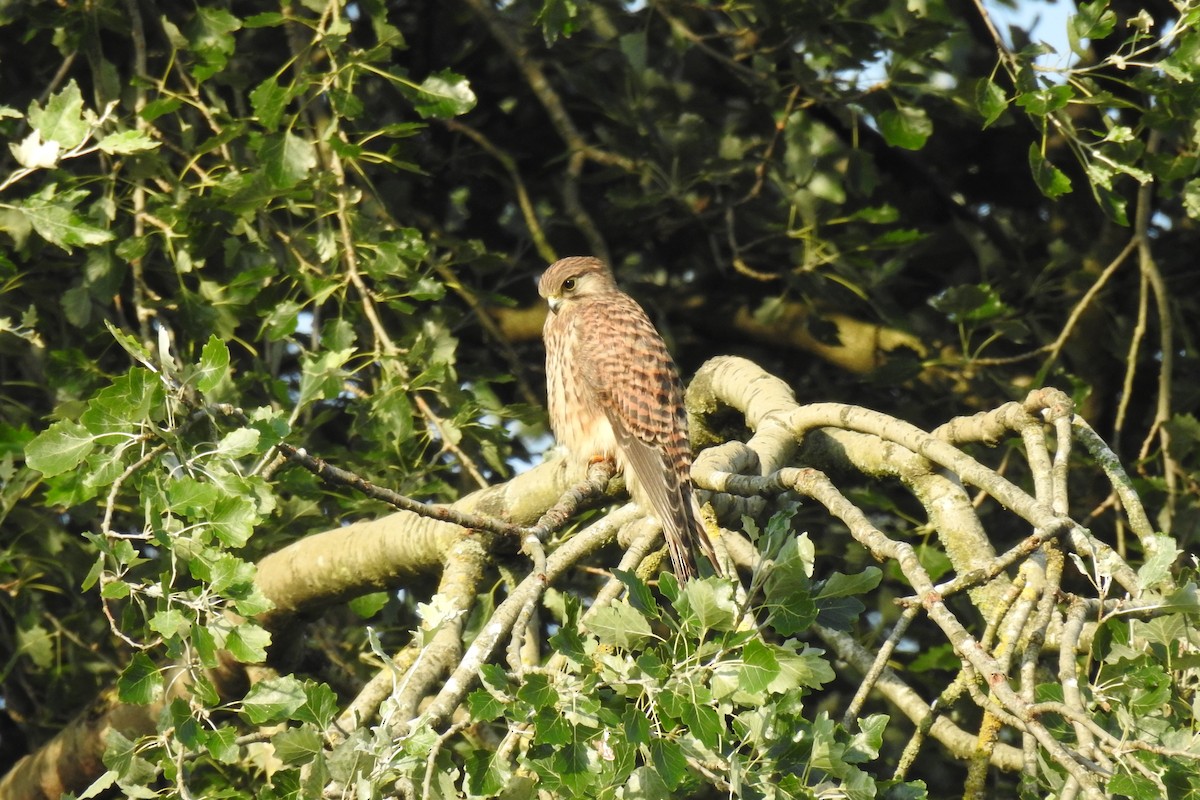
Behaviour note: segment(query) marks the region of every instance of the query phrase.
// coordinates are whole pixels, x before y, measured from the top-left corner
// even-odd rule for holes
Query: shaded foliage
[[[688,375],[713,354],[746,355],[794,388],[800,400],[856,402],[926,427],[1058,385],[1127,463],[1156,525],[1188,553],[1197,545],[1196,305],[1194,243],[1200,212],[1200,9],[1193,3],[1081,3],[1070,15],[1061,68],[1027,30],[1000,30],[984,4],[847,2],[428,2],[154,4],[104,1],[0,5],[0,31],[18,45],[0,78],[0,414],[0,636],[2,700],[36,748],[115,681],[126,704],[162,698],[165,659],[193,658],[193,694],[165,706],[183,747],[206,751],[208,787],[258,769],[234,744],[235,726],[212,722],[223,652],[246,664],[266,659],[272,635],[253,620],[271,605],[255,581],[255,562],[308,535],[384,513],[384,505],[280,461],[274,446],[283,440],[407,495],[444,503],[512,476],[545,448],[539,312],[532,277],[558,255],[601,254],[655,318]],[[319,733],[379,664],[407,642],[421,617],[432,636],[425,575],[397,594],[370,594],[312,624],[301,661],[239,704],[242,731],[288,719],[309,725],[277,743],[280,795],[296,790]],[[776,661],[772,680],[739,673],[739,733],[757,729],[748,706],[764,702],[839,753],[797,795],[830,776],[862,789],[871,780],[854,765],[900,749],[873,720],[853,739],[799,700],[820,686],[828,703],[844,702],[847,684],[779,678],[779,662],[806,657],[799,643],[746,644],[729,621],[716,648],[733,663]],[[1116,513],[1110,484],[1084,472],[1071,478],[1077,517],[1136,564],[1147,556]],[[613,626],[584,643],[557,641],[573,657],[581,695],[649,665],[590,648],[635,648]],[[1166,658],[1148,658],[1131,641],[1171,647],[1171,630],[1130,631],[1114,623],[1100,631],[1102,647],[1137,652],[1140,710],[1171,694]],[[617,764],[623,778],[642,768],[649,795],[691,786],[674,741],[654,751],[639,719],[621,719],[642,762]],[[558,700],[491,672],[470,702],[479,719],[559,713]],[[803,507],[789,524],[813,532],[821,574],[862,574],[866,551],[847,552],[822,509]],[[183,782],[171,752],[143,761],[129,738],[112,739],[108,764],[125,787]],[[431,740],[422,743],[447,795],[458,767],[473,792],[495,791],[510,774]],[[582,772],[619,704],[603,693],[592,717],[546,734]],[[855,498],[908,537],[925,535],[921,504],[864,480]],[[957,658],[939,633],[913,629],[915,683],[936,695]],[[867,639],[898,617],[890,598],[908,591],[891,571],[859,626]],[[703,745],[720,750],[714,721],[670,705],[655,725],[697,731]],[[998,551],[1028,535],[1026,520],[983,509]],[[625,622],[666,625],[659,605],[687,620],[694,611],[658,599]],[[760,777],[812,755],[772,750]],[[482,590],[485,608],[500,603],[512,586]],[[534,752],[542,779],[567,772]],[[310,791],[331,777],[312,767],[302,778]],[[936,580],[940,554],[932,544],[921,556]],[[595,580],[580,572],[568,584],[588,596]],[[1029,481],[1023,460],[1014,456],[1009,478]],[[482,610],[465,622],[468,641],[486,618]],[[1156,792],[1126,775],[1133,797]],[[962,783],[925,768],[921,779]]]

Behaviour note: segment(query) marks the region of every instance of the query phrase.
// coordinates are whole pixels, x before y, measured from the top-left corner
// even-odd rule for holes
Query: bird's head
[[[552,312],[558,312],[562,307],[578,298],[618,291],[612,272],[604,262],[594,257],[568,257],[555,262],[544,272],[539,281],[539,294],[547,300]]]

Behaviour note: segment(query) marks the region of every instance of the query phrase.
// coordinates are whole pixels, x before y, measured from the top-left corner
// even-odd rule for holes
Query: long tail
[[[708,559],[717,575],[724,576],[724,571],[711,540],[704,526],[700,510],[691,487],[685,484],[681,489],[680,514],[670,515],[672,519],[662,520],[664,535],[675,572],[683,580],[688,580],[698,575],[695,553],[699,551]]]

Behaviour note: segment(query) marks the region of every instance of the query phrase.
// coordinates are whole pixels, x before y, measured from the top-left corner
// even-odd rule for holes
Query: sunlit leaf
[[[40,134],[43,141],[53,141],[58,143],[62,150],[69,150],[81,144],[87,137],[90,127],[83,115],[83,100],[81,92],[74,79],[70,79],[64,87],[49,98],[44,107],[36,101],[30,104],[27,117],[34,130]]]
[[[273,76],[266,79],[249,93],[251,104],[262,125],[269,131],[273,131],[278,128],[284,109],[290,98],[288,90],[278,84],[277,79]]]
[[[290,676],[269,677],[255,684],[247,694],[242,704],[242,712],[252,724],[259,725],[281,722],[286,720],[307,701],[303,685],[299,680]]]
[[[122,702],[144,705],[156,700],[161,694],[164,686],[163,674],[146,653],[139,652],[134,654],[117,681],[117,692]]]
[[[285,189],[293,186],[305,178],[317,164],[316,150],[313,144],[291,132],[287,131],[266,138],[259,152],[264,162],[265,173],[274,186]]]
[[[1036,184],[1044,195],[1053,199],[1070,192],[1072,188],[1070,179],[1060,170],[1052,164],[1043,156],[1037,142],[1029,144],[1029,165]]]
[[[476,97],[466,78],[448,70],[444,70],[428,77],[418,88],[414,101],[414,107],[423,118],[447,119],[464,114],[472,109],[476,103]]]
[[[896,109],[888,109],[881,113],[879,119],[880,130],[888,144],[910,150],[921,150],[933,131],[933,124],[924,109],[906,106]]]
[[[983,117],[985,128],[993,124],[1003,113],[1007,108],[1007,98],[1003,90],[991,79],[981,79],[976,84],[976,106]]]
[[[113,240],[114,234],[110,231],[99,227],[88,221],[76,211],[76,206],[86,195],[81,191],[70,191],[59,193],[52,183],[33,196],[14,204],[13,208],[21,213],[35,231],[47,241],[71,253],[75,246],[97,245]]]
[[[626,602],[618,601],[596,611],[586,621],[587,628],[598,636],[602,642],[606,642],[625,649],[634,649],[651,637],[650,626],[646,618]]]
[[[35,130],[19,143],[10,143],[9,148],[19,165],[32,169],[46,169],[54,167],[58,162],[61,150],[60,144],[56,140],[43,141],[39,132]]]
[[[97,142],[97,147],[105,153],[121,155],[142,152],[158,148],[160,144],[141,131],[127,130],[107,135]]]
[[[1067,105],[1074,95],[1074,89],[1069,85],[1055,85],[1034,91],[1022,93],[1016,97],[1015,102],[1028,113],[1037,116],[1044,116]]]
[[[60,419],[26,446],[26,459],[29,466],[40,471],[47,477],[55,476],[75,468],[94,449],[96,437],[79,423]]]

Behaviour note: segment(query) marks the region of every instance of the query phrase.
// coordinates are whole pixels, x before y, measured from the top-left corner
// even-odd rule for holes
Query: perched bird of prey
[[[540,278],[539,291],[551,307],[544,326],[550,423],[557,439],[579,466],[596,458],[611,458],[623,472],[633,499],[661,523],[676,575],[685,580],[696,575],[695,548],[699,547],[720,573],[719,561],[702,523],[690,475],[691,459],[681,381],[666,345],[642,308],[618,287],[609,266],[593,257],[571,257],[554,262]]]

